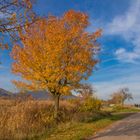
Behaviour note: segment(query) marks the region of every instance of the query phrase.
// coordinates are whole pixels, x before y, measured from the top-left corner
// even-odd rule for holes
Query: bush
[[[86,111],[91,112],[99,111],[101,108],[102,102],[98,99],[90,97],[89,97],[84,100],[82,106],[81,104],[80,111],[88,112]]]

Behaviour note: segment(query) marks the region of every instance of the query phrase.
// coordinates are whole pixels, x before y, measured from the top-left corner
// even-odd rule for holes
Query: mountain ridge
[[[35,99],[52,99],[52,96],[46,91],[28,91],[24,93],[23,94],[19,92],[20,93],[14,93],[6,90],[2,88],[0,88],[0,97],[12,98],[21,97],[19,98],[24,98],[30,96]],[[73,95],[68,95],[66,96],[61,96],[61,99],[72,99],[77,97]]]

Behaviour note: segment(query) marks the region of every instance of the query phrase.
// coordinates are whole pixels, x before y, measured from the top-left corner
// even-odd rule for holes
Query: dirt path
[[[90,139],[91,140],[140,140],[140,113],[138,113],[133,115],[132,115],[122,120],[117,122],[113,125],[109,127],[105,130],[100,132],[95,136]]]

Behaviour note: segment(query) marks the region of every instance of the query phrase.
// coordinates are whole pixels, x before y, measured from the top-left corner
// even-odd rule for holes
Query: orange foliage
[[[46,19],[42,19],[38,21],[31,26],[26,28],[25,31],[19,33],[22,40],[22,45],[14,45],[11,55],[15,61],[12,65],[12,72],[17,75],[22,77],[23,81],[13,81],[17,87],[26,88],[30,90],[39,90],[43,89],[47,90],[54,95],[59,94],[59,95],[64,94],[68,94],[72,90],[80,86],[81,80],[87,79],[91,75],[93,68],[98,61],[95,58],[96,55],[99,49],[99,45],[96,43],[96,39],[101,35],[101,29],[93,33],[89,33],[85,30],[89,26],[88,17],[85,13],[77,12],[70,10],[61,17],[50,16]]]

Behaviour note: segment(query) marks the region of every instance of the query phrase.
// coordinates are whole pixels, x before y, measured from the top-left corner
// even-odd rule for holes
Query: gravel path
[[[135,113],[137,114],[131,115],[128,117],[115,123],[111,126],[109,127],[105,130],[100,132],[95,136],[89,139],[90,140],[140,140],[140,113]]]

